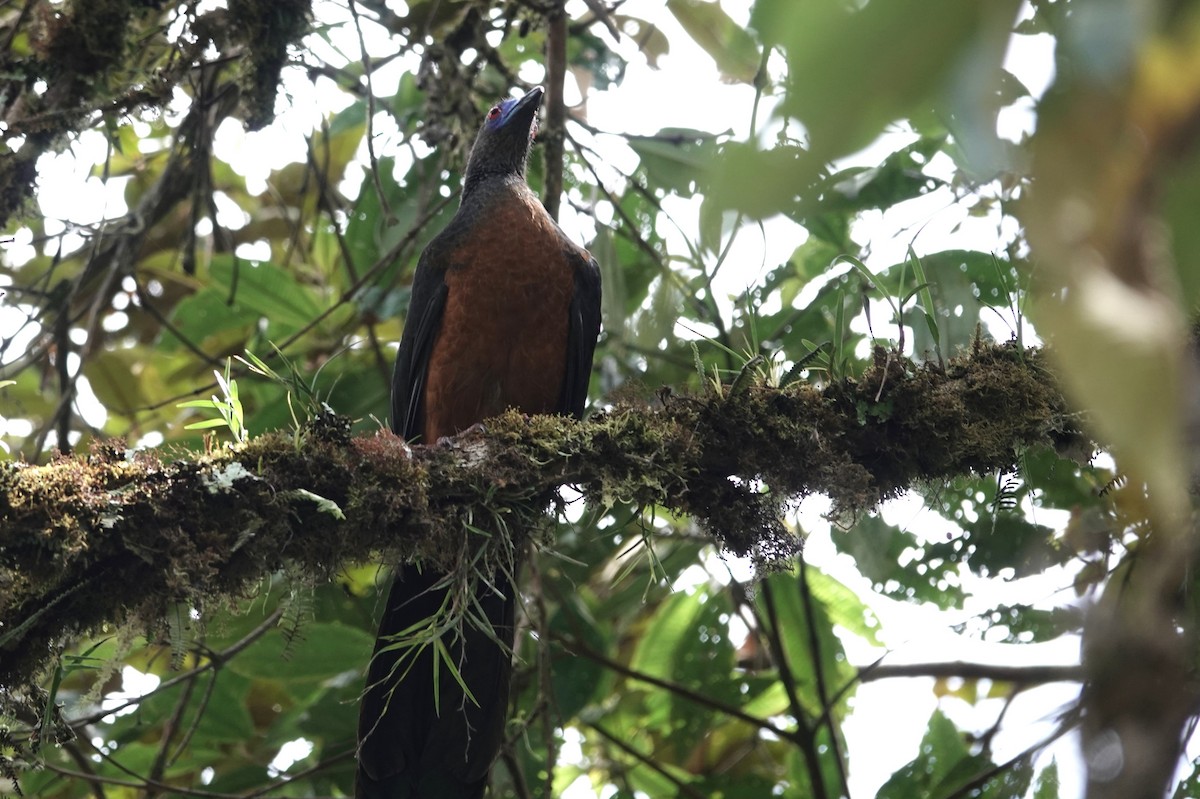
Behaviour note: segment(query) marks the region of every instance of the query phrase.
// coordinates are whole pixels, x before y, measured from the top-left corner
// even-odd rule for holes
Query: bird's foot
[[[436,446],[443,447],[451,445],[459,437],[473,433],[487,433],[487,428],[483,423],[478,422],[452,436],[442,436],[437,439]]]

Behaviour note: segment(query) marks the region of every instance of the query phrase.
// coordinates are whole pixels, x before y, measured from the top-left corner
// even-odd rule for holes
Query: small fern
[[[175,670],[181,670],[187,653],[187,634],[189,626],[188,611],[185,605],[176,602],[171,611],[167,614],[168,632],[168,641],[170,649],[170,669]]]
[[[279,623],[284,645],[281,657],[286,660],[290,659],[294,646],[304,640],[302,633],[303,626],[314,617],[313,606],[313,591],[308,587],[303,586],[293,588],[286,602],[283,616]]]

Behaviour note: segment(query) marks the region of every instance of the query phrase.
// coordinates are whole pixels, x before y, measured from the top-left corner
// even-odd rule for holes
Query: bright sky
[[[630,0],[621,10],[659,25],[672,47],[651,70],[627,39],[613,46],[629,60],[626,77],[619,86],[587,96],[588,121],[601,130],[651,134],[669,126],[748,135],[754,91],[749,86],[723,83],[710,58],[678,26],[663,0]],[[959,659],[995,663],[1073,663],[1078,661],[1078,641],[1070,638],[1035,646],[1010,646],[952,633],[951,626],[1001,602],[1023,602],[1048,607],[1070,601],[1061,591],[1072,582],[1066,572],[1006,583],[975,578],[964,569],[960,578],[970,594],[965,607],[950,613],[872,598],[871,606],[883,622],[890,663]],[[971,706],[957,699],[935,699],[932,679],[915,679],[903,685],[894,680],[860,685],[845,730],[850,747],[852,797],[870,797],[893,772],[913,758],[931,712],[939,706],[960,725],[982,731],[992,724],[1003,703],[998,699]],[[867,264],[878,269],[902,260],[909,244],[920,254],[957,246],[989,250],[1013,235],[1016,226],[993,219],[969,217],[945,189],[881,214],[868,215],[854,232],[871,246]],[[250,192],[262,189],[269,171],[304,158],[303,136],[319,124],[321,114],[343,107],[345,100],[325,78],[313,83],[297,68],[286,77],[287,103],[274,126],[250,134],[228,119],[219,130],[214,152],[251,180]],[[93,164],[103,160],[106,145],[100,133],[84,133],[66,154],[42,160],[38,201],[45,215],[87,223],[124,214],[123,180],[103,184],[89,173]],[[741,230],[717,289],[736,295],[790,255],[806,234],[794,223],[781,219]],[[995,756],[1003,760],[1052,730],[1059,710],[1076,697],[1075,686],[1054,684],[1026,692],[1007,710],[1004,728],[995,741]],[[822,498],[811,498],[799,508],[798,521],[808,533],[807,559],[868,598],[874,594],[847,556],[836,554],[829,529]],[[1039,97],[1052,77],[1052,39],[1042,36],[1015,38],[1005,65]],[[931,540],[945,534],[948,524],[912,498],[891,502],[883,511],[886,520]],[[660,220],[660,230],[672,250],[681,251],[686,237],[694,239],[697,199],[667,197],[662,204],[674,221]],[[1037,763],[1058,758],[1063,797],[1083,796],[1077,744],[1070,739],[1053,746]],[[628,173],[637,159],[621,137],[576,131],[613,166]],[[358,38],[348,29],[334,31],[338,53],[314,36],[309,38],[316,55],[334,63],[358,58]],[[998,132],[1013,140],[1032,129],[1031,102],[1004,111]],[[871,163],[914,138],[897,130],[848,162]],[[402,72],[416,68],[413,58],[400,58],[373,74],[378,93],[387,94]],[[376,152],[406,157],[385,115],[376,117]],[[576,215],[565,205],[563,226],[580,241],[590,239],[596,220]],[[854,664],[867,665],[883,654],[848,635],[845,643]],[[373,56],[390,54],[392,47],[380,30],[368,25],[364,33]],[[28,236],[21,234],[3,257],[18,264],[33,255]],[[342,5],[318,0],[314,9],[321,19],[340,20],[348,14]],[[740,23],[749,19],[750,0],[724,0],[723,6]],[[12,308],[0,308],[0,334],[10,333],[24,316]],[[222,207],[222,222],[234,228],[246,223],[243,212],[229,204]],[[1055,526],[1065,523],[1064,515],[1038,510],[1038,522]],[[708,577],[700,568],[676,584],[681,591]],[[590,788],[578,783],[563,796],[574,799],[594,796]],[[758,130],[771,130],[770,103],[762,104]],[[1010,335],[1002,320],[993,320],[998,338]],[[567,102],[579,102],[579,89],[570,82]],[[67,236],[65,247],[81,246],[82,238]],[[543,79],[535,70],[521,77],[534,82]],[[306,750],[298,743],[283,761]],[[253,246],[240,255],[263,257]],[[93,399],[88,414],[103,414]],[[357,193],[352,181],[342,189]],[[47,234],[59,232],[48,222]],[[359,158],[366,164],[365,144]],[[932,171],[949,167],[933,163]]]

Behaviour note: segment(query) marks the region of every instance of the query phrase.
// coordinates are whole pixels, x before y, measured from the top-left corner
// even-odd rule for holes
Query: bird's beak
[[[511,111],[509,119],[520,124],[527,126],[529,139],[531,143],[537,132],[537,111],[540,105],[544,90],[539,86],[532,89],[519,99]]]
[[[527,109],[531,109],[530,114],[534,114],[539,107],[544,91],[542,87],[538,86],[533,88],[522,97],[514,107],[512,113],[517,114],[525,113]]]

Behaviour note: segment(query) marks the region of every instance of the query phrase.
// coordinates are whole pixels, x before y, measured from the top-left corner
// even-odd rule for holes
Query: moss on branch
[[[424,558],[452,568],[468,550],[513,545],[510,531],[530,528],[556,485],[575,484],[594,502],[633,501],[693,515],[730,550],[770,563],[794,556],[800,546],[781,522],[783,504],[813,492],[829,494],[839,514],[863,511],[917,483],[1011,467],[1026,447],[1078,445],[1064,400],[1037,351],[981,344],[945,369],[918,365],[881,350],[863,377],[818,388],[802,383],[779,389],[758,385],[696,397],[662,395],[656,408],[623,404],[580,423],[557,417],[529,417],[509,412],[443,446],[411,447],[388,433],[352,438],[338,425],[321,418],[301,435],[267,434],[240,446],[167,463],[154,451],[130,452],[112,443],[43,466],[11,465],[0,470],[0,687],[30,679],[71,636],[135,618],[151,627],[174,602],[199,606],[244,595],[265,575],[283,567],[321,579],[343,563],[381,556],[390,560]]]

